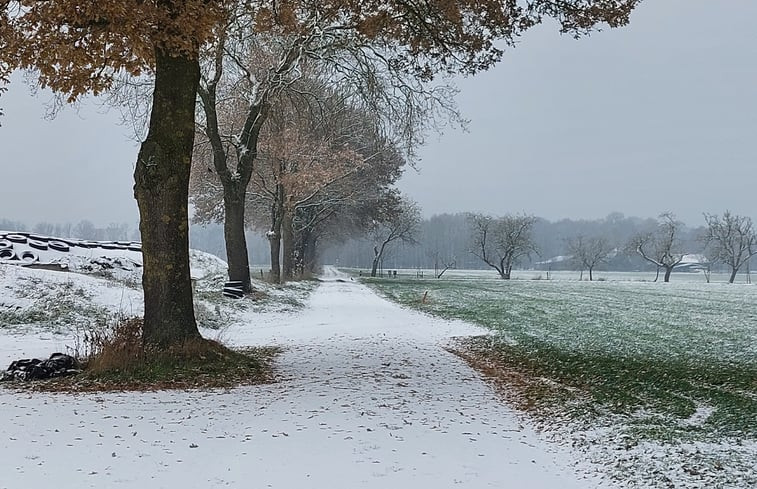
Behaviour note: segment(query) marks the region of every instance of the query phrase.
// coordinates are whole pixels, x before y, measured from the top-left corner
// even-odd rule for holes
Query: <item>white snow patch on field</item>
[[[701,404],[697,406],[695,411],[688,419],[682,420],[680,424],[683,426],[694,427],[700,426],[706,422],[715,411],[715,410],[712,406]]]

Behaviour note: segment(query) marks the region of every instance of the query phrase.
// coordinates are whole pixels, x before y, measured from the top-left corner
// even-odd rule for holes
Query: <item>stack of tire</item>
[[[0,260],[14,260],[31,263],[39,261],[39,255],[35,250],[42,250],[40,251],[52,250],[60,252],[68,252],[70,248],[68,243],[44,236],[26,233],[27,232],[18,232],[9,234],[0,234]],[[14,244],[26,245],[34,250],[23,250],[19,254],[14,250]]]
[[[3,234],[0,234],[0,260],[11,260],[16,259],[16,255],[13,246],[13,242],[7,239],[7,235]]]
[[[228,281],[224,283],[223,292],[223,296],[234,299],[240,299],[244,296],[243,287],[243,281]]]
[[[49,258],[48,253],[39,253],[50,251],[61,253],[68,253],[76,248],[91,249],[101,248],[105,250],[126,250],[141,253],[141,243],[129,241],[96,241],[56,238],[20,231],[14,232],[0,231],[0,263],[8,263],[20,265],[33,264],[44,258]]]
[[[44,249],[47,249],[46,244],[38,242],[29,238],[29,233],[19,232],[18,233],[4,234],[0,240],[0,260],[8,261],[12,260],[33,263],[39,260],[38,254],[31,250],[25,250],[20,253],[16,253],[14,249],[14,244],[27,244],[38,249],[43,249],[33,245],[40,244],[45,244]]]

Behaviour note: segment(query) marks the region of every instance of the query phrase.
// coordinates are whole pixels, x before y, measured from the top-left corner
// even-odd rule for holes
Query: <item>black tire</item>
[[[99,245],[101,246],[100,247],[104,249],[111,250],[118,249],[118,245],[117,245],[113,243],[103,243]]]
[[[30,247],[40,250],[44,250],[43,251],[48,249],[48,245],[46,242],[38,241],[33,239],[29,239],[27,243]]]
[[[27,242],[27,237],[23,235],[19,234],[8,234],[10,235],[6,235],[5,239],[12,242],[17,243],[22,243],[22,244]]]
[[[46,242],[50,241],[52,238],[45,236],[35,234],[31,234],[27,237],[31,240]]]
[[[224,287],[233,288],[239,288],[239,289],[243,288],[243,282],[241,281],[229,281],[225,282]]]
[[[141,245],[137,244],[132,244],[126,247],[129,251],[133,251],[140,252],[142,251]]]
[[[30,262],[28,263],[33,263],[39,260],[39,258],[37,254],[33,251],[29,250],[26,250],[21,253],[19,257],[21,261]]]
[[[13,248],[13,244],[11,241],[4,239],[0,238],[0,249],[11,249]]]
[[[227,297],[240,298],[242,298],[244,294],[243,293],[242,289],[238,288],[224,287],[223,290],[223,295]]]
[[[5,249],[0,249],[0,260],[13,260],[17,259],[16,255],[13,249],[11,248],[3,248]]]
[[[48,242],[48,245],[51,250],[53,250],[61,252],[69,252],[70,250],[70,246],[66,243],[61,241],[53,240]]]

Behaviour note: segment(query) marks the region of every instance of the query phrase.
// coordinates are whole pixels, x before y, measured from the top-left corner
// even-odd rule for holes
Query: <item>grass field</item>
[[[566,420],[576,430],[596,430],[603,426],[603,436],[612,437],[623,451],[685,445],[711,451],[692,469],[684,470],[688,486],[694,476],[720,487],[752,487],[757,481],[753,467],[757,437],[757,286],[681,281],[667,284],[635,281],[503,280],[460,273],[442,280],[409,278],[365,280],[392,300],[442,317],[462,319],[490,328],[494,334],[462,343],[457,353],[481,370],[500,379],[513,403],[534,415],[547,429]],[[639,470],[634,465],[644,457],[626,467],[628,471]]]

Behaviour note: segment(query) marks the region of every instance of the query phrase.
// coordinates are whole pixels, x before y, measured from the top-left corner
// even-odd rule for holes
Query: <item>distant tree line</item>
[[[99,227],[89,220],[81,220],[74,224],[70,222],[62,223],[54,223],[43,221],[30,225],[24,222],[5,219],[0,219],[0,230],[30,232],[44,236],[66,238],[101,241],[139,241],[140,239],[138,227],[123,223],[111,223],[104,227]]]
[[[669,281],[673,270],[701,270],[708,277],[713,269],[730,272],[729,281],[733,282],[739,270],[748,272],[749,259],[757,253],[757,239],[751,218],[726,212],[721,215],[705,214],[705,225],[694,227],[685,225],[668,211],[655,218],[628,217],[616,211],[596,220],[577,220],[565,219],[554,221],[527,215],[490,216],[464,213],[436,215],[418,222],[417,231],[410,239],[399,243],[383,255],[381,265],[383,269],[412,268],[443,270],[452,266],[467,269],[493,268],[504,279],[509,278],[513,269],[557,270],[576,270],[592,279],[596,270],[631,271],[653,271],[664,281]],[[370,269],[372,265],[374,241],[367,237],[334,244],[323,255],[324,263],[337,263],[342,266]]]

